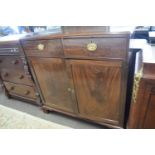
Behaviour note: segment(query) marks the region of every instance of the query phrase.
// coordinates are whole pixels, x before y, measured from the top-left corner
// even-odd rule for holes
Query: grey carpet
[[[99,125],[88,122],[74,118],[54,112],[50,112],[49,114],[44,113],[38,106],[24,102],[18,101],[14,99],[9,99],[2,93],[4,92],[0,92],[0,104],[5,106],[8,107],[24,112],[40,118],[62,125],[77,129],[100,129],[105,127]]]

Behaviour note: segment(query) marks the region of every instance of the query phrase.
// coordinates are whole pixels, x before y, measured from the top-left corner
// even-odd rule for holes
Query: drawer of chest
[[[63,40],[64,52],[66,57],[91,58],[105,58],[115,58],[126,59],[127,55],[127,39],[125,38],[112,38],[108,37],[110,38],[79,38],[73,39],[67,38]]]
[[[33,56],[48,57],[54,57],[61,56],[63,54],[63,50],[61,40],[59,39],[55,39],[53,40],[46,40],[30,41],[22,41],[22,45],[25,51],[28,56]]]
[[[23,85],[11,83],[9,82],[4,82],[4,84],[9,93],[22,96],[29,98],[36,99],[35,91],[33,87]]]
[[[13,82],[16,83],[29,85],[33,85],[33,81],[31,80],[31,76],[29,75],[27,75],[23,72],[25,71],[19,70],[4,69],[2,69],[1,72],[1,78],[5,81]]]
[[[0,45],[0,53],[1,55],[5,54],[14,55],[15,54],[16,55],[17,53],[18,55],[21,49],[19,43],[17,42],[3,43],[3,41]]]
[[[4,68],[15,69],[20,69],[18,68],[23,69],[24,69],[24,64],[23,63],[24,59],[23,61],[19,56],[0,56],[0,69]]]

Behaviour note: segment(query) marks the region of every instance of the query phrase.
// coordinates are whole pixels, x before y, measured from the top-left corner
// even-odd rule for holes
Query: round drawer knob
[[[4,77],[7,77],[9,75],[6,71],[6,73],[4,73]]]
[[[14,90],[15,88],[16,87],[12,86],[11,85],[10,90]]]
[[[14,60],[13,59],[12,64],[18,64],[18,60]]]
[[[28,89],[25,93],[25,95],[29,95],[30,93],[30,91]]]
[[[44,50],[44,44],[38,44],[38,47],[37,45],[38,50]]]
[[[0,63],[2,63],[2,60],[0,60]]]
[[[36,96],[39,96],[39,93],[35,93]]]
[[[97,48],[97,44],[92,42],[90,43],[88,43],[87,46],[87,50],[90,51],[95,51]]]
[[[22,75],[18,78],[21,79],[25,78],[24,77],[24,75]]]

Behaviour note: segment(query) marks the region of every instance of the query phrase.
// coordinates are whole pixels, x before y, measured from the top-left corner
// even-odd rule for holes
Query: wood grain
[[[115,38],[108,37],[106,38],[91,38],[83,39],[85,38],[68,39],[64,39],[63,42],[64,48],[64,52],[66,57],[79,58],[83,57],[86,58],[97,58],[101,57],[112,58],[125,59],[127,58],[126,54],[127,56],[126,50],[127,42],[126,38]],[[89,51],[87,48],[87,44],[91,43],[91,42],[96,44],[97,45],[97,49],[94,51]]]
[[[9,82],[4,82],[4,84],[9,93],[14,94],[19,96],[23,96],[29,98],[36,99],[35,91],[33,87],[23,85],[11,83]]]
[[[145,114],[144,125],[143,123],[143,128],[149,128],[150,130],[150,128],[154,129],[155,127],[155,94],[150,94],[148,101],[147,110]]]
[[[3,56],[1,54],[0,59],[0,69],[5,68],[13,70],[19,70],[17,69],[23,70],[24,68],[23,62],[21,58],[18,56],[5,56],[7,55]]]
[[[63,55],[63,51],[62,46],[61,39],[57,39],[53,40],[47,40],[31,41],[22,41],[22,45],[25,51],[28,56],[34,56],[49,57],[56,57],[60,56],[59,57]],[[44,49],[43,50],[39,50],[38,47],[39,43],[40,44],[44,45]]]
[[[76,90],[79,109],[80,114],[84,115],[92,119],[101,120],[99,121],[110,120],[107,122],[118,124],[120,111],[119,112],[120,106],[121,82],[121,62],[105,61],[95,61],[83,60],[85,61],[79,60],[72,60],[68,62],[71,64],[71,65],[75,87]]]
[[[72,96],[72,89],[70,83],[69,78],[66,72],[65,64],[62,59],[56,58],[30,58],[30,60],[33,66],[32,66],[37,77],[38,82],[41,89],[42,94],[44,99],[44,104],[49,106],[50,107],[56,107],[56,108],[71,112],[77,112],[76,103],[74,103],[71,96]]]

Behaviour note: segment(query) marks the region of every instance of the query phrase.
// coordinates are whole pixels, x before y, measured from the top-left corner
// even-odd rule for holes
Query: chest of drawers
[[[19,41],[8,41],[4,42],[0,42],[0,75],[2,83],[5,89],[6,94],[10,97],[18,98],[19,99],[29,102],[33,103],[40,104],[39,100],[39,96],[37,96],[38,94],[33,81],[30,73],[28,67],[26,59],[22,48]]]

